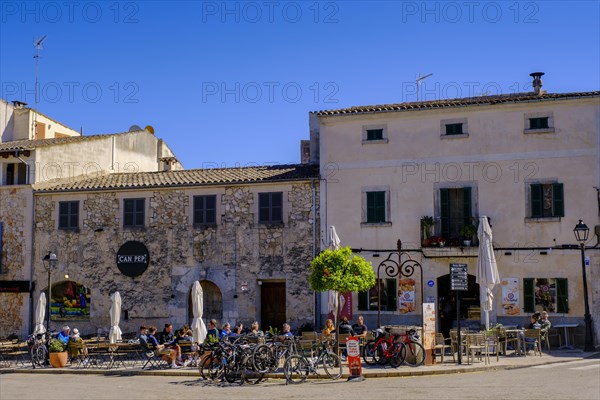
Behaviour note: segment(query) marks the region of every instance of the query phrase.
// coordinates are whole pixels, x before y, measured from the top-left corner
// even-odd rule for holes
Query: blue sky
[[[531,90],[529,72],[544,71],[544,89],[553,92],[587,91],[600,89],[600,2],[523,1],[428,2],[416,1],[390,2],[276,1],[226,2],[216,1],[194,2],[128,1],[30,2],[0,1],[0,96],[9,101],[19,99],[35,107],[34,84],[35,80],[34,39],[47,34],[40,62],[40,111],[86,134],[125,132],[132,124],[154,126],[157,136],[164,139],[187,168],[220,167],[299,162],[299,140],[308,138],[308,112],[317,110],[416,100],[415,77],[419,74],[433,73],[421,86],[420,98],[427,100]]]

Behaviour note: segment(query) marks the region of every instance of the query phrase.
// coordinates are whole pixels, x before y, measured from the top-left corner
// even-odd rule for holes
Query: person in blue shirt
[[[294,336],[292,332],[291,333],[291,328],[289,324],[288,323],[284,323],[282,329],[282,336],[290,337]]]
[[[63,326],[62,330],[61,331],[57,336],[57,339],[61,341],[65,347],[67,346],[70,336],[70,327],[68,326]]]
[[[240,323],[238,323],[234,328],[234,330],[230,333],[227,335],[227,339],[231,342],[233,342],[238,338],[241,336],[242,328],[243,330],[243,325]]]
[[[222,327],[222,330],[221,330],[219,339],[223,340],[224,338],[232,333],[231,329],[230,324],[229,322],[225,322]]]

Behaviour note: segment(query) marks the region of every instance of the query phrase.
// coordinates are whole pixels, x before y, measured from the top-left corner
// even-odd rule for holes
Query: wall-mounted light
[[[243,294],[247,293],[249,289],[248,290],[248,285],[247,281],[242,281],[241,286],[241,290]]]
[[[257,283],[260,287],[261,286],[263,282],[261,281],[263,280],[258,280]]]

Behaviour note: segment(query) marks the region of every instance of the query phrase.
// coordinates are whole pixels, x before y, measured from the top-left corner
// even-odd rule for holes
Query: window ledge
[[[209,223],[205,224],[193,224],[193,229],[199,230],[203,230],[211,228],[215,229],[217,228],[217,224],[215,223]]]
[[[146,229],[146,227],[144,226],[123,226],[123,231],[145,231]]]
[[[361,222],[361,227],[385,227],[392,226],[392,222],[381,222],[377,223]]]
[[[59,227],[58,230],[61,231],[77,233],[79,233],[79,227],[74,228],[66,227]]]
[[[262,227],[267,228],[282,228],[285,226],[283,222],[262,222],[260,220],[258,224]]]
[[[389,139],[388,138],[385,138],[381,139],[371,140],[363,139],[362,142],[363,145],[368,144],[375,144],[388,143],[389,141]]]
[[[462,133],[464,134],[448,135],[444,134],[439,137],[442,139],[459,139],[468,138],[470,134],[466,133]]]
[[[542,217],[536,218],[530,217],[526,217],[524,221],[526,223],[548,222],[559,222],[561,221],[561,217]]]
[[[526,129],[524,130],[524,134],[540,134],[551,133],[555,133],[555,128],[553,127],[549,127],[551,128],[533,129]]]

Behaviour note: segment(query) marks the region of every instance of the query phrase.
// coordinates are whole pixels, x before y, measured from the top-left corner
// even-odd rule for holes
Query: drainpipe
[[[316,183],[314,177],[311,181],[312,191],[312,197],[313,219],[312,242],[312,247],[313,249],[312,253],[313,259],[317,256],[317,216],[316,193]],[[320,292],[315,292],[315,331],[321,326],[321,316],[320,312],[321,306],[321,297]]]

